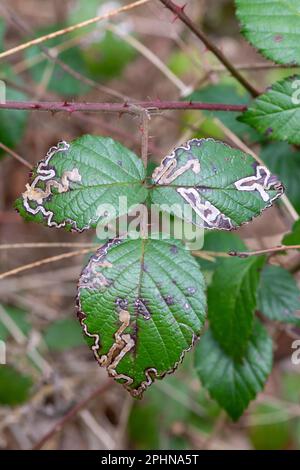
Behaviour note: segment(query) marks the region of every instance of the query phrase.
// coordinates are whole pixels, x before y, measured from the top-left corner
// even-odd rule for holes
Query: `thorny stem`
[[[220,61],[230,72],[250,93],[253,97],[257,97],[260,93],[248,81],[235,67],[227,58],[219,48],[213,44],[210,40],[184,12],[185,5],[181,6],[176,5],[172,0],[160,0],[166,7],[176,15],[175,18],[179,18],[205,45]]]
[[[145,168],[147,168],[148,158],[148,153],[149,133],[149,122],[150,116],[146,109],[143,109],[141,113],[141,157],[144,164]]]
[[[271,254],[275,253],[282,252],[289,250],[298,250],[300,249],[300,245],[287,245],[289,246],[284,245],[279,246],[253,251],[240,252],[238,251],[230,251],[228,254],[231,256],[242,258],[247,258],[251,256],[255,256],[267,254]]]
[[[94,112],[108,112],[138,114],[136,108],[137,107],[141,107],[149,111],[178,110],[199,110],[222,111],[242,112],[247,110],[247,105],[238,105],[218,103],[207,103],[187,101],[162,101],[158,99],[153,101],[144,101],[119,103],[101,102],[94,102],[90,103],[86,102],[48,101],[8,101],[5,103],[0,103],[0,109],[36,111],[67,112],[72,113],[77,111]]]
[[[34,445],[32,450],[38,450],[42,448],[53,436],[62,430],[64,426],[74,418],[77,414],[91,403],[95,399],[99,396],[103,394],[108,390],[112,383],[111,381],[107,381],[96,389],[91,392],[86,398],[79,402],[67,413]]]

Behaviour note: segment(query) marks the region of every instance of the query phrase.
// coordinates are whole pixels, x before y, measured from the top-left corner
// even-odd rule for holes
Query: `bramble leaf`
[[[89,344],[100,366],[105,367],[109,375],[123,384],[134,397],[141,396],[144,390],[148,388],[155,378],[160,379],[167,374],[173,373],[183,359],[185,352],[189,351],[200,334],[205,318],[205,305],[204,280],[196,262],[179,241],[171,240],[155,240],[151,239],[125,240],[115,239],[104,244],[91,259],[80,276],[78,288],[78,315]]]
[[[237,120],[249,124],[260,132],[265,134],[269,138],[273,140],[280,140],[288,142],[292,144],[300,144],[300,102],[299,98],[300,76],[295,75],[284,79],[273,84],[267,91],[256,98],[249,107]]]
[[[43,223],[51,227],[61,227],[81,231],[96,226],[99,220],[108,221],[121,215],[126,214],[131,207],[144,201],[147,196],[147,190],[143,185],[145,170],[141,160],[132,152],[116,141],[110,138],[86,135],[68,144],[64,142],[59,143],[57,147],[51,148],[44,159],[35,167],[31,183],[27,186],[25,191],[15,204],[21,215],[27,220]],[[120,204],[120,197],[128,198],[125,204]],[[105,211],[104,205],[109,205]],[[101,204],[103,209],[98,209]]]
[[[265,260],[263,257],[255,258],[250,257],[245,259],[228,259],[221,261],[214,273],[212,281],[208,289],[208,315],[212,331],[216,340],[228,355],[234,357],[240,357],[246,349],[253,327],[254,316],[256,305],[256,300],[261,268]]]
[[[300,290],[293,276],[286,270],[279,266],[269,265],[263,269],[261,276],[260,284],[258,292],[258,309],[266,316],[272,320],[275,320],[288,323],[292,323],[300,327],[300,316],[296,317],[295,312],[300,310]]]
[[[226,354],[214,337],[210,329],[204,334],[196,349],[195,356],[195,364],[196,370],[203,385],[209,392],[212,398],[216,400],[222,408],[223,407],[233,420],[237,420],[242,414],[247,407],[250,401],[255,398],[256,394],[262,390],[269,374],[272,368],[272,341],[265,329],[257,319],[254,325],[253,332],[249,340],[245,353],[242,357],[235,359]]]
[[[275,173],[280,179],[286,189],[286,194],[297,211],[300,213],[300,187],[299,183],[300,177],[300,152],[295,147],[283,142],[271,142],[262,148],[260,155],[262,159],[271,171]]]
[[[299,0],[274,0],[270,1],[252,0],[236,0],[237,16],[241,24],[241,31],[249,42],[254,46],[267,58],[275,62],[282,64],[300,64],[300,48],[299,44],[300,38],[300,32],[299,28],[300,22],[299,18],[300,14],[300,5]]]
[[[212,139],[194,139],[175,149],[171,155],[165,157],[152,174],[154,186],[152,190],[152,201],[161,207],[163,211],[174,214],[180,218],[193,223],[198,226],[210,229],[232,230],[249,221],[254,217],[258,215],[283,193],[283,187],[276,177],[270,174],[268,169],[258,164],[251,156]]]
[[[284,236],[282,242],[285,245],[300,245],[300,219],[293,224],[292,231]]]

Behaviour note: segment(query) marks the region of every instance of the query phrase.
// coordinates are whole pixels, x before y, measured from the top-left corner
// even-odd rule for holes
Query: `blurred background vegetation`
[[[53,449],[295,449],[300,447],[300,367],[291,363],[291,342],[300,337],[300,329],[264,320],[275,341],[275,366],[265,389],[236,424],[231,421],[201,386],[193,367],[193,353],[189,354],[176,374],[152,386],[141,401],[132,400],[123,389],[111,381],[107,384],[106,372],[99,369],[85,343],[74,312],[76,281],[84,262],[79,256],[27,271],[21,275],[4,279],[0,286],[0,339],[7,344],[7,366],[0,366],[0,449],[30,449],[59,421],[65,421],[61,431],[50,436],[43,447]],[[155,0],[146,6],[46,43],[42,47],[33,47],[9,57],[0,63],[0,78],[7,83],[7,100],[44,100],[119,101],[123,98],[179,100],[186,94],[194,100],[230,103],[248,103],[249,97],[205,48]],[[232,132],[258,152],[273,171],[280,176],[296,209],[300,212],[300,151],[284,143],[269,144],[251,128],[236,121],[234,113],[174,112],[156,113],[150,121],[150,161],[156,163],[176,145],[190,138],[211,136],[235,144]],[[50,146],[63,139],[70,140],[83,133],[109,135],[139,153],[141,134],[139,120],[125,115],[37,113],[0,110],[0,142],[33,164],[42,158]],[[0,51],[29,39],[87,19],[118,6],[121,2],[102,0],[6,0],[0,0]],[[245,69],[248,76],[260,89],[282,77],[291,75],[291,70],[260,67],[267,63],[241,38],[232,0],[189,0],[187,9],[190,15],[234,63]],[[8,153],[0,148],[0,244],[48,242],[93,242],[93,234],[70,234],[24,223],[12,208],[13,201],[24,189],[28,170]],[[207,250],[222,251],[239,245],[241,239],[252,249],[277,245],[288,228],[285,218],[275,207],[260,218],[238,231],[237,235],[209,234],[205,240]],[[49,248],[10,247],[0,251],[1,272],[37,260],[67,251],[65,247]],[[293,270],[298,283],[299,256],[284,257],[285,268]],[[218,262],[201,261],[208,283]],[[90,395],[92,399],[73,414],[73,409]]]

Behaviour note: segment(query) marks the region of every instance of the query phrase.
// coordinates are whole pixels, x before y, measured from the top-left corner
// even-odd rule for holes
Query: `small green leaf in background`
[[[252,446],[257,450],[283,450],[288,446],[290,438],[289,414],[286,410],[283,405],[275,404],[260,403],[256,405],[254,410],[251,414],[250,421],[251,425],[248,433]]]
[[[133,60],[136,56],[136,50],[130,45],[117,35],[110,31],[106,30],[106,24],[114,19],[102,21],[89,27],[85,28],[85,32],[90,31],[91,34],[85,35],[82,39],[83,46],[80,51],[82,56],[87,74],[92,78],[96,80],[108,80],[114,77],[119,78],[125,66]],[[84,21],[106,12],[110,9],[106,1],[100,0],[79,0],[73,5],[67,22],[71,25]],[[131,30],[131,26],[129,17],[118,18],[118,25],[121,31]],[[71,36],[81,35],[83,33],[79,30],[71,33]],[[117,5],[111,4],[113,10]]]
[[[292,228],[292,231],[284,236],[282,242],[285,245],[300,245],[300,218],[299,220],[295,222]]]
[[[245,90],[234,83],[230,84],[224,83],[213,85],[211,85],[195,91],[190,95],[183,99],[195,102],[204,102],[215,103],[243,105],[243,104],[248,105],[251,99],[250,95]],[[242,139],[247,141],[259,141],[261,138],[260,134],[248,125],[238,121],[237,118],[241,113],[222,111],[215,112],[211,111],[203,111],[204,114],[209,117],[216,117],[228,128]]]
[[[115,77],[119,77],[126,65],[132,61],[136,56],[136,51],[121,38],[110,31],[106,31],[104,36],[100,41],[93,44],[83,50],[83,57],[88,71],[93,78],[105,80],[111,79]]]
[[[241,31],[249,42],[254,46],[267,58],[277,63],[284,64],[300,64],[300,50],[299,46],[300,36],[299,23],[300,7],[299,0],[274,0],[270,1],[252,0],[236,0],[237,16],[241,24]]]
[[[27,376],[22,374],[12,367],[7,365],[2,365],[0,368],[0,405],[9,405],[11,406],[20,404],[24,402],[28,399],[31,386],[32,386],[32,382],[31,378]]]
[[[55,351],[62,351],[70,349],[76,347],[81,346],[85,344],[83,339],[82,332],[78,324],[75,320],[70,318],[58,320],[48,326],[44,333],[44,339],[49,349]]]
[[[210,329],[204,334],[196,349],[195,356],[195,367],[203,386],[208,390],[210,394],[229,415],[233,420],[237,420],[242,414],[248,405],[263,388],[272,368],[272,341],[263,326],[256,319],[253,331],[248,343],[247,349],[244,355],[237,360],[226,354],[214,337]]]
[[[210,229],[232,230],[256,217],[276,199],[282,195],[283,188],[275,176],[270,174],[269,170],[259,164],[248,154],[213,139],[193,139],[174,150],[171,155],[165,157],[153,173],[152,178],[154,185],[152,192],[152,201],[159,206],[165,205],[164,210],[198,226]],[[192,208],[192,214],[186,214],[186,207]]]
[[[300,76],[295,75],[282,80],[272,85],[267,91],[256,98],[249,107],[238,119],[240,121],[250,125],[269,138],[273,140],[280,140],[288,142],[292,144],[300,144],[300,107],[299,92]]]
[[[72,76],[60,67],[60,66],[44,56],[41,50],[38,46],[34,46],[26,50],[25,56],[29,64],[33,63],[29,70],[34,81],[39,84],[43,83],[47,84],[46,89],[64,96],[76,96],[87,92],[89,88],[85,83]],[[63,50],[58,54],[58,58],[74,70],[84,74],[85,68],[85,63],[81,51],[76,45]],[[37,37],[47,34],[60,29],[64,26],[61,25],[53,25],[36,32]],[[63,40],[60,38],[55,38],[47,41],[47,48],[51,49],[52,48],[58,47],[63,44]],[[42,53],[42,60],[38,59]]]
[[[4,38],[6,30],[6,26],[5,22],[3,18],[0,18],[0,51],[3,51],[4,47]]]
[[[211,231],[206,231],[204,235],[204,239],[203,250],[213,252],[222,252],[227,253],[231,251],[246,251],[247,247],[241,238],[236,234],[231,232]],[[210,261],[200,257],[196,257],[197,262],[198,262],[202,269],[202,270],[211,271],[218,267],[220,263],[223,263],[224,258],[216,256],[214,261]]]
[[[252,333],[258,285],[262,267],[265,261],[264,257],[250,257],[245,259],[228,259],[221,262],[214,273],[212,281],[208,289],[208,316],[213,333],[215,338],[229,356],[238,358],[242,356],[247,347],[248,341]]]
[[[272,320],[295,324],[295,325],[300,326],[300,314],[297,318],[295,314],[296,311],[300,311],[300,290],[293,276],[285,269],[279,266],[268,265],[264,267],[262,272],[258,292],[258,307],[259,311]]]
[[[262,159],[269,169],[280,178],[286,190],[286,194],[297,211],[300,213],[300,183],[299,185],[300,177],[300,151],[284,142],[272,142],[262,148],[260,155]]]
[[[15,111],[4,109],[0,109],[0,142],[1,142],[8,147],[15,148],[19,143],[23,136],[28,118],[28,113],[25,111]],[[0,80],[3,80],[6,85],[6,101],[26,101],[27,97],[26,94],[21,91],[14,88],[6,83],[6,79],[9,79],[18,85],[22,85],[22,81],[18,76],[17,78],[9,67],[1,67]],[[4,151],[0,148],[0,158]]]
[[[31,329],[31,325],[29,323],[27,319],[27,314],[24,310],[11,306],[2,306],[9,317],[25,335],[27,335]],[[4,341],[9,338],[10,334],[5,325],[0,321],[0,340]]]
[[[91,259],[81,274],[78,287],[78,316],[89,343],[99,364],[107,369],[108,375],[122,383],[133,396],[141,396],[156,378],[161,379],[167,374],[173,373],[182,361],[185,353],[190,350],[201,331],[204,323],[206,303],[204,281],[197,263],[191,255],[178,240],[128,239],[116,239],[103,245]]]
[[[15,206],[25,219],[41,223],[50,226],[71,228],[80,231],[96,226],[100,219],[106,222],[124,214],[133,206],[143,202],[147,196],[147,190],[142,184],[145,177],[145,169],[141,160],[132,152],[118,142],[110,138],[85,135],[73,141],[69,144],[62,142],[56,148],[52,148],[44,159],[34,169],[31,183],[21,197],[16,201]],[[100,206],[108,203],[108,214],[104,211],[98,212]],[[120,196],[127,198],[127,204],[119,205]]]

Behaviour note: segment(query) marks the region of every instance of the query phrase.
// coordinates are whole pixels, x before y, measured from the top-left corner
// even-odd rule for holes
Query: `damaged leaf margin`
[[[186,352],[190,351],[199,336],[204,323],[206,306],[204,281],[197,263],[178,241],[172,240],[165,241],[155,240],[128,240],[114,239],[103,245],[91,259],[81,274],[78,286],[77,307],[78,317],[87,340],[99,365],[107,370],[108,375],[118,381],[135,397],[141,397],[143,393],[154,381],[174,372],[183,360]],[[178,262],[183,267],[182,272],[174,267]]]

